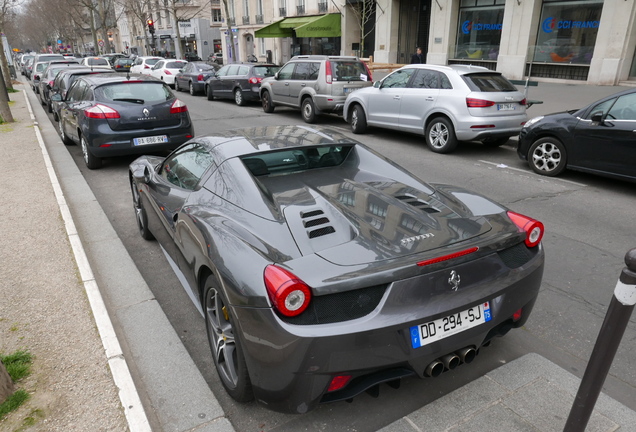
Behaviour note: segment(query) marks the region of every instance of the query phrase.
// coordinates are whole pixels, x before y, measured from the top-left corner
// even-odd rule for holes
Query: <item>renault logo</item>
[[[146,108],[145,107],[142,111],[142,112],[146,118],[147,117],[149,116],[149,110]]]
[[[460,275],[454,270],[452,270],[450,274],[450,278],[448,280],[449,284],[450,284],[453,291],[457,291],[461,280]]]

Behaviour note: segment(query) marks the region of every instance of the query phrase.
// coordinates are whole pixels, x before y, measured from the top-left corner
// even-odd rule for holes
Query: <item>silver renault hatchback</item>
[[[359,90],[348,95],[344,107],[343,115],[354,133],[364,133],[369,125],[425,135],[427,145],[433,152],[448,153],[454,151],[460,141],[479,141],[488,146],[499,146],[504,144],[513,136],[517,136],[527,119],[525,95],[500,73],[479,66],[463,65],[446,66],[422,64],[414,64],[400,68],[368,88]]]
[[[372,75],[367,65],[357,57],[349,56],[303,55],[294,57],[282,67],[274,77],[264,79],[261,84],[260,94],[263,110],[267,113],[272,113],[277,105],[300,108],[304,121],[308,123],[315,123],[319,114],[326,113],[341,113],[348,94],[365,87],[370,87],[372,83]]]

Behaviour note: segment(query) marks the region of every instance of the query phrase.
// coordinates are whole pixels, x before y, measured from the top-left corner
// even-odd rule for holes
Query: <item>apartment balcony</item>
[[[286,8],[284,7],[280,7],[279,10],[279,16],[283,17],[287,16]]]
[[[236,24],[235,19],[233,18],[227,18],[227,24],[231,26],[235,26]]]
[[[297,15],[304,15],[305,13],[305,6],[303,5],[300,5],[296,6],[297,11]]]
[[[326,13],[328,9],[328,3],[326,2],[319,2],[318,5],[318,9],[319,13]]]
[[[255,16],[255,20],[256,24],[263,24],[264,22],[264,18],[262,14]]]
[[[242,20],[243,25],[247,25],[250,24],[250,20],[249,16],[244,16],[243,15]]]

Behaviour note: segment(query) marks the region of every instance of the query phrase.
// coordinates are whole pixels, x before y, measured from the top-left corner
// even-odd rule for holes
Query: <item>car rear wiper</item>
[[[115,101],[119,101],[135,103],[140,104],[144,104],[145,102],[145,101],[141,99],[127,98],[116,98],[111,100]]]

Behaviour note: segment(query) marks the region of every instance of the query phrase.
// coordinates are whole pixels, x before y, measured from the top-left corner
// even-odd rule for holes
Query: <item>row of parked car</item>
[[[438,153],[451,153],[461,141],[479,141],[486,146],[499,146],[508,142],[509,138],[519,136],[518,154],[539,174],[551,176],[560,174],[566,167],[626,179],[636,179],[635,169],[628,161],[632,160],[634,150],[620,143],[629,140],[636,121],[636,91],[629,91],[595,102],[585,109],[556,117],[548,116],[528,120],[526,96],[499,72],[468,65],[406,65],[374,83],[367,65],[358,58],[339,56],[297,56],[281,67],[273,64],[253,63],[239,63],[222,66],[205,62],[189,62],[158,57],[137,57],[129,72],[153,76],[177,91],[188,90],[192,95],[203,94],[210,100],[217,98],[232,99],[239,105],[260,100],[264,112],[271,113],[279,106],[299,108],[305,122],[315,123],[322,113],[340,113],[350,125],[353,133],[362,134],[370,127],[380,127],[424,135],[426,143],[431,150]],[[56,58],[45,62],[49,70],[35,73],[34,78],[42,74],[44,81],[33,80],[33,85],[43,104],[59,119],[61,109],[68,101],[65,94],[75,73],[59,73],[64,69],[83,67],[86,74],[113,70],[82,66],[70,59]],[[82,142],[78,132],[66,140]],[[53,101],[49,93],[58,95]],[[48,60],[46,54],[38,60]],[[144,128],[141,137],[148,135]],[[100,165],[94,161],[92,167]]]
[[[519,136],[517,154],[538,174],[552,176],[560,175],[566,168],[626,180],[636,180],[636,167],[632,162],[636,156],[636,148],[631,144],[636,126],[636,89],[618,93],[594,102],[584,108],[563,113],[529,118],[527,113],[528,103],[525,96],[502,73],[473,65],[439,65],[419,64],[407,65],[374,82],[364,62],[354,57],[328,56],[296,56],[277,71],[274,65],[228,65],[193,88],[204,93],[210,101],[215,98],[233,98],[241,106],[248,100],[260,99],[264,112],[271,113],[279,106],[298,108],[305,122],[315,123],[321,113],[340,113],[349,124],[353,133],[362,134],[370,127],[379,127],[424,135],[426,144],[435,153],[451,153],[461,141],[480,141],[484,146],[498,147]]]

